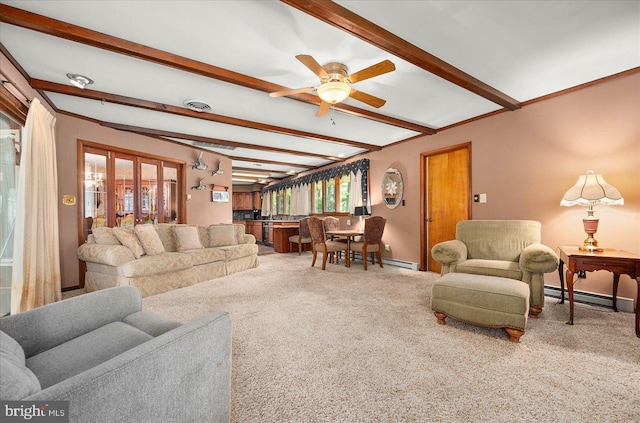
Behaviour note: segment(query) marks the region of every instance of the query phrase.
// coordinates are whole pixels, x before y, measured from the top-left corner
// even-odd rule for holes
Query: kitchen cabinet
[[[252,193],[253,199],[253,209],[255,209],[260,210],[262,207],[262,198],[261,193],[260,191],[256,191]]]
[[[273,244],[274,252],[283,253],[287,253],[291,252],[291,247],[289,241],[289,237],[298,234],[299,230],[299,222],[295,221],[287,222],[277,222],[277,221],[273,223],[272,240]]]
[[[251,192],[233,192],[232,195],[232,206],[234,210],[253,210],[253,197]]]
[[[262,199],[261,194],[258,190],[254,192],[233,192],[232,197],[232,206],[233,210],[251,210],[258,209],[258,210],[262,208]]]
[[[262,242],[263,238],[262,229],[262,221],[246,221],[245,224],[246,228],[246,232],[247,234],[251,234],[255,236],[257,242]]]

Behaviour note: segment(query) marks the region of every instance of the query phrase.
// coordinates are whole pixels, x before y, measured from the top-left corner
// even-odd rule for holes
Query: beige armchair
[[[431,251],[433,259],[442,264],[442,274],[453,273],[463,273],[502,277],[522,281],[528,284],[530,289],[530,314],[533,318],[540,314],[544,305],[544,273],[554,272],[557,268],[559,260],[557,254],[550,248],[540,243],[541,239],[541,225],[538,221],[518,220],[470,220],[459,222],[456,227],[456,239],[436,244]]]

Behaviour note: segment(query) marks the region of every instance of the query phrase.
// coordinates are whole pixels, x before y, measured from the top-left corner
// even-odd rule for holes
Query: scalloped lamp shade
[[[604,249],[598,247],[598,243],[593,236],[597,231],[599,219],[594,216],[593,206],[597,204],[612,205],[624,205],[624,200],[619,191],[614,187],[608,184],[601,175],[589,170],[586,175],[579,176],[576,184],[565,193],[561,202],[561,206],[570,206],[579,205],[588,207],[588,215],[583,221],[583,226],[587,236],[582,247],[579,249],[590,252],[601,251]]]

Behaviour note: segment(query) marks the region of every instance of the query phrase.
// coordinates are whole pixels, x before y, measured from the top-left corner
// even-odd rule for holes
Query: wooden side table
[[[566,324],[573,325],[574,307],[573,275],[581,271],[586,271],[607,270],[613,273],[613,310],[617,312],[617,293],[620,275],[626,274],[636,281],[638,289],[634,302],[635,322],[635,332],[637,337],[640,337],[640,312],[639,308],[640,288],[640,257],[622,250],[612,249],[605,249],[599,252],[592,252],[582,251],[576,246],[563,246],[559,248],[560,261],[558,270],[561,284],[561,303],[564,303],[564,287],[563,268],[565,263],[567,265],[566,276],[568,294],[569,298],[570,316],[569,320]]]

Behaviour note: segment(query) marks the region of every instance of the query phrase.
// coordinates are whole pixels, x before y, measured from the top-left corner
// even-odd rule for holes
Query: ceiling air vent
[[[200,100],[196,100],[192,99],[193,100],[187,100],[183,103],[185,107],[191,110],[198,112],[206,112],[211,110],[211,106],[205,102]]]

